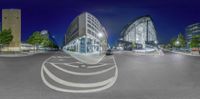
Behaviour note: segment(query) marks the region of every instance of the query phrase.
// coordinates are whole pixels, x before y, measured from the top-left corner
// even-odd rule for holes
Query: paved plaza
[[[141,56],[133,54],[130,52],[117,52],[110,56],[105,56],[100,63],[91,65],[80,62],[75,59],[69,55],[59,52],[42,53],[30,56],[14,58],[9,57],[5,58],[0,57],[0,95],[2,99],[200,99],[200,65],[200,57],[180,55],[164,51],[165,55],[147,55],[149,56],[141,55]],[[53,85],[48,87],[48,84]]]

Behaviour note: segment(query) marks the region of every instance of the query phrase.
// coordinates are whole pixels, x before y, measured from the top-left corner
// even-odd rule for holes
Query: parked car
[[[112,55],[113,54],[111,49],[109,49],[106,51],[106,55]]]

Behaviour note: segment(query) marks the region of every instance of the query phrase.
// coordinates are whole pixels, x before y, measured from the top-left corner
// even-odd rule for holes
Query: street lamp
[[[154,41],[155,44],[158,44],[158,41]]]
[[[177,50],[177,48],[180,44],[180,42],[178,40],[175,42],[176,48]]]
[[[97,35],[99,36],[97,37],[101,37],[99,38],[103,37],[103,33],[101,32],[100,31]]]
[[[139,38],[136,37],[136,41],[139,41]]]
[[[100,32],[96,35],[100,38],[104,37],[103,36],[103,33],[101,32]],[[101,47],[101,43],[99,43],[99,44],[99,48],[102,48]],[[99,49],[100,51],[99,55],[100,53],[101,55],[101,49]],[[102,42],[102,40],[99,41]]]
[[[180,42],[178,40],[174,43],[178,46],[179,46]]]

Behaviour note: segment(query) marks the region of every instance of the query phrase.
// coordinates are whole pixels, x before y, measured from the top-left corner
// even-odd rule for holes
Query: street
[[[61,52],[49,52],[51,53],[38,54],[31,56],[22,57],[14,58],[6,58],[0,57],[0,98],[3,99],[200,99],[200,57],[187,56],[165,52],[165,55],[161,56],[157,55],[155,56],[151,55],[147,56],[142,55],[142,56],[135,55],[131,52],[118,52],[111,56],[105,56],[103,60],[98,64],[94,65],[99,69],[96,69],[90,65],[81,63],[69,56]],[[46,78],[48,83],[52,84],[54,87],[66,90],[62,92],[51,88],[45,84],[41,77],[41,67],[44,74],[44,78]],[[64,83],[52,81],[48,80],[51,74],[52,73],[57,75],[55,76],[60,78],[65,79]],[[61,70],[59,71],[54,70],[56,66],[60,66],[72,72],[68,71],[68,75],[63,74]],[[108,85],[110,86],[102,90],[94,91],[87,91],[93,89],[91,90],[102,88]],[[62,84],[69,85],[69,81],[71,86],[71,87],[62,86],[57,84]],[[43,70],[44,64],[47,71]],[[82,74],[87,76],[82,77],[81,73]],[[71,73],[76,75],[69,74]],[[54,77],[50,79],[54,79]],[[79,86],[76,84],[80,84]],[[105,72],[98,72],[103,71]]]

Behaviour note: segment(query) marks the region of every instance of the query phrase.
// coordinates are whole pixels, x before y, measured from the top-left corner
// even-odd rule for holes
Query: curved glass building
[[[75,18],[71,23],[67,30],[67,32],[65,36],[65,44],[64,49],[68,51],[83,53],[103,53],[106,51],[107,47],[107,33],[105,29],[101,24],[97,18],[91,14],[87,12],[84,12]]]
[[[147,15],[148,16],[143,16],[138,18],[135,20],[134,20],[128,24],[124,27],[121,33],[121,37],[120,41],[124,48],[125,49],[130,48],[130,45],[131,47],[132,43],[135,43],[137,46],[137,48],[145,48],[149,46],[147,45],[152,45],[157,44],[157,37],[156,35],[157,33],[155,28],[151,17]]]

